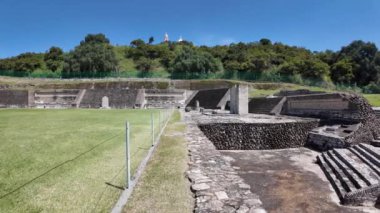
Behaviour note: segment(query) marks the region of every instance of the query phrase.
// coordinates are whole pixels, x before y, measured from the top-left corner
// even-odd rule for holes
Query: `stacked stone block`
[[[199,127],[208,138],[220,150],[254,150],[277,149],[301,147],[305,145],[309,132],[318,126],[318,120],[308,120],[306,121],[279,123],[220,123],[200,124]]]

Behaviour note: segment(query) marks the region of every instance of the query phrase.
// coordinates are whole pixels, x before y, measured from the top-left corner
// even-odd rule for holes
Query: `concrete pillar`
[[[248,114],[248,87],[249,86],[240,84],[241,85],[236,85],[230,89],[230,113],[233,114],[237,114],[241,115]]]
[[[28,90],[28,107],[31,108],[35,106],[35,91],[33,90]]]
[[[198,111],[200,110],[200,104],[198,100],[196,100],[196,105],[195,110]]]

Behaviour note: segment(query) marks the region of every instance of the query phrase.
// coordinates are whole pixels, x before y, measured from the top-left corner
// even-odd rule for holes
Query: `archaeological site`
[[[248,84],[241,83],[221,82],[210,84],[181,80],[160,82],[87,82],[63,86],[59,84],[27,85],[16,88],[5,86],[0,89],[0,108],[73,108],[118,109],[175,108],[181,112],[182,120],[187,126],[185,135],[189,156],[186,177],[190,180],[195,202],[194,212],[364,212],[378,212],[380,207],[380,114],[378,109],[372,108],[364,98],[357,94],[334,92],[330,93],[305,90],[285,90],[262,98],[249,98],[249,92],[254,89]]]

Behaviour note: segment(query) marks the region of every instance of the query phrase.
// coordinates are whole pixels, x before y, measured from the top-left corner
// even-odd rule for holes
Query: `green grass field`
[[[184,136],[186,127],[184,123],[180,122],[181,118],[178,111],[173,114],[173,115],[161,138],[160,143],[156,149],[134,191],[123,211],[126,213],[136,213],[149,212],[162,213],[175,212],[188,213],[193,212],[194,199],[190,190],[190,182],[185,176],[185,172],[187,171],[188,153],[186,143]]]
[[[120,188],[125,186],[125,120],[129,120],[131,124],[131,141],[132,171],[134,171],[151,146],[151,140],[150,119],[151,113],[155,113],[155,123],[157,123],[159,110],[20,110],[5,109],[0,111],[0,212],[108,212],[117,200],[121,192]]]
[[[367,99],[372,106],[376,107],[380,107],[380,94],[364,94],[363,96]]]

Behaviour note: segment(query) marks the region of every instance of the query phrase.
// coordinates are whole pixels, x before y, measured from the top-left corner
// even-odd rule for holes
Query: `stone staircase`
[[[321,155],[317,156],[317,161],[335,190],[342,203],[346,205],[357,205],[374,206],[380,194],[380,148],[375,147],[367,144],[360,144],[346,149],[333,149],[322,153]]]

